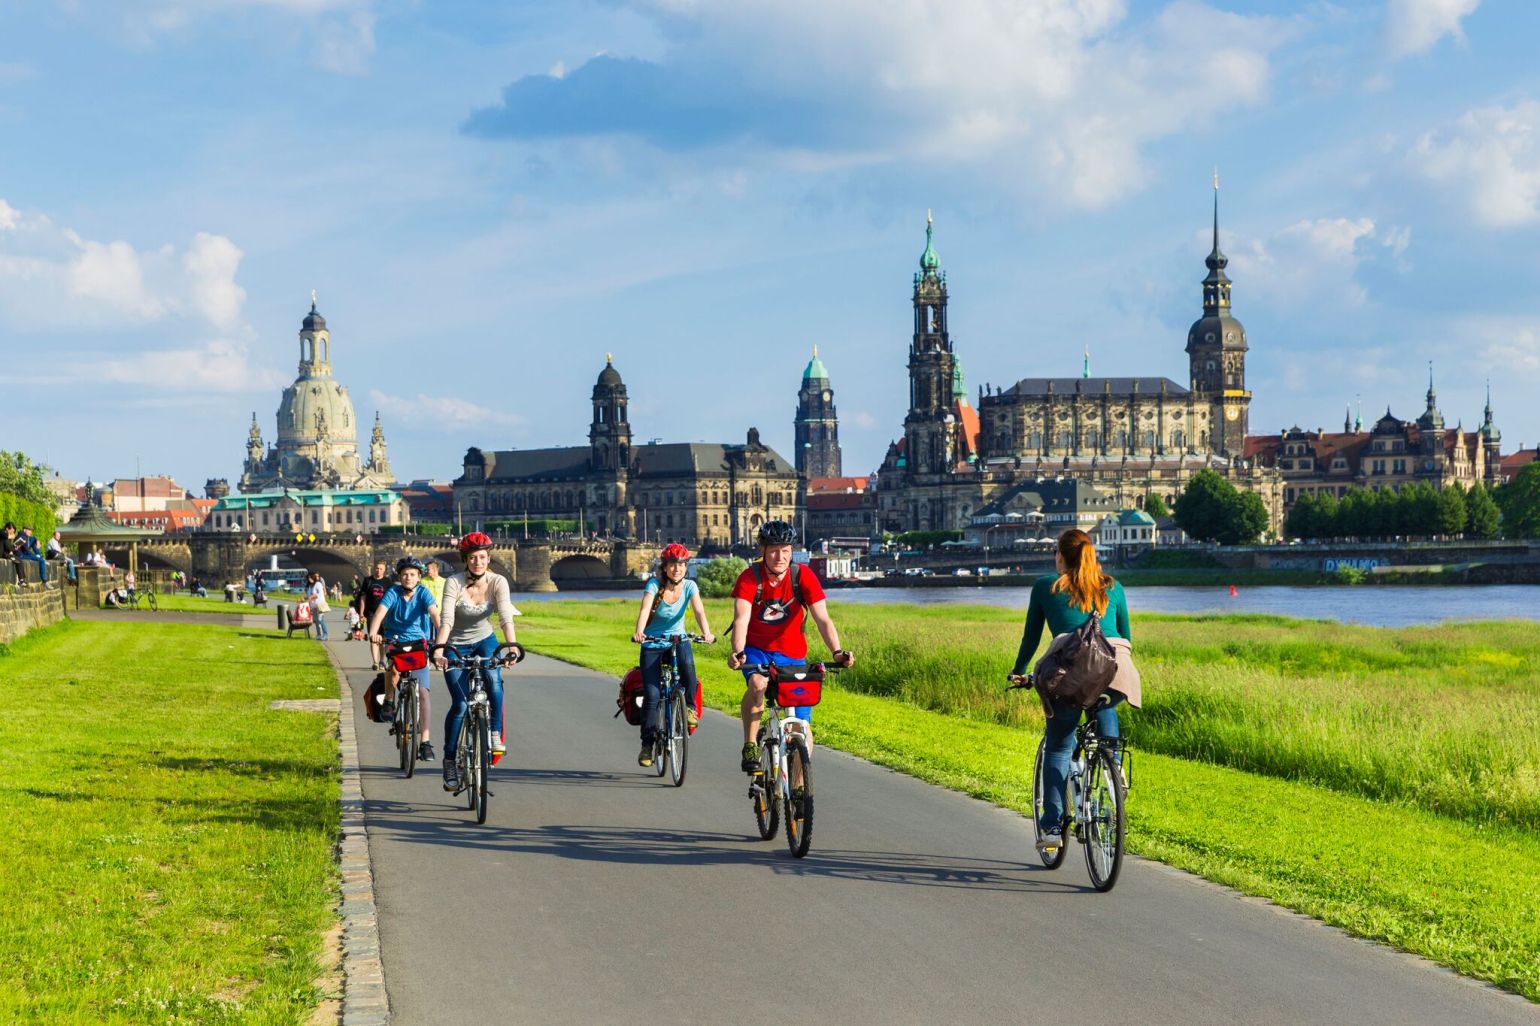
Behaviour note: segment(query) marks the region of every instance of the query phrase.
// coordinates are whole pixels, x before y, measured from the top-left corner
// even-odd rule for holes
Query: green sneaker
[[[759,769],[760,759],[760,747],[755,743],[749,742],[744,744],[742,749],[741,768],[745,773],[752,773]]]

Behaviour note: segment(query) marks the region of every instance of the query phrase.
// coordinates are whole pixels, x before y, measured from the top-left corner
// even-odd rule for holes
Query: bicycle
[[[116,588],[109,591],[105,601],[109,606],[117,608],[138,611],[143,603],[151,612],[158,612],[158,601],[153,591],[147,590],[129,590],[122,588]]]
[[[756,739],[760,749],[760,767],[752,773],[748,793],[762,840],[774,839],[784,810],[787,846],[794,857],[803,858],[809,849],[814,818],[814,794],[809,753],[806,738],[811,737],[809,721],[793,715],[783,715],[783,710],[819,704],[824,674],[841,668],[820,663],[788,665],[744,664],[741,669],[769,677],[765,698],[765,713]],[[794,788],[792,779],[800,779],[801,784]]]
[[[687,767],[689,731],[686,708],[693,708],[694,695],[686,696],[678,670],[678,646],[683,641],[705,643],[704,636],[696,634],[662,636],[645,636],[645,641],[670,642],[670,658],[661,662],[660,671],[659,708],[655,712],[660,722],[654,733],[653,750],[653,765],[656,776],[662,777],[666,768],[675,787],[683,786]]]
[[[398,675],[394,713],[390,732],[395,738],[402,772],[408,780],[414,775],[418,754],[418,741],[421,726],[419,689],[415,673],[427,665],[427,647],[424,641],[402,642],[386,642],[386,653]]]
[[[1117,881],[1124,853],[1126,822],[1126,743],[1124,737],[1102,738],[1092,714],[1078,725],[1066,786],[1061,834],[1066,840],[1072,835],[1083,845],[1088,872],[1095,890],[1109,892]],[[1043,837],[1041,823],[1044,806],[1043,776],[1046,738],[1039,741],[1033,773],[1033,824],[1037,841]],[[1056,869],[1063,863],[1067,844],[1054,848],[1037,850],[1045,868]],[[1009,691],[1036,687],[1031,673],[1019,678],[1013,676]],[[1104,694],[1087,714],[1112,703],[1109,697]]]
[[[487,785],[488,772],[493,758],[490,748],[490,699],[486,687],[486,668],[490,665],[507,665],[522,661],[526,651],[516,643],[505,643],[497,648],[491,657],[458,655],[449,645],[433,645],[432,651],[449,650],[449,668],[466,670],[465,687],[467,695],[467,707],[454,753],[446,753],[446,758],[454,758],[459,769],[460,786],[452,795],[466,794],[467,809],[475,812],[477,824],[486,822],[487,799],[493,795]]]

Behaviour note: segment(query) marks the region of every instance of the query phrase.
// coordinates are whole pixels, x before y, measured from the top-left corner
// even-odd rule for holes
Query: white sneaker
[[[1036,848],[1041,851],[1057,850],[1063,846],[1063,838],[1061,832],[1053,831],[1055,832],[1044,833],[1036,840]]]
[[[495,754],[502,754],[506,752],[506,748],[500,731],[490,731],[490,751]]]

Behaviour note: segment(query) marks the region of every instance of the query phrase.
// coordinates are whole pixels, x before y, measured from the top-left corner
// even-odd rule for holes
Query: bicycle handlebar
[[[847,668],[836,663],[829,663],[819,662],[810,664],[741,664],[739,670],[768,675],[775,670],[791,669],[799,665],[819,668],[824,672],[842,672]]]
[[[472,656],[463,656],[455,653],[449,644],[433,644],[429,650],[429,657],[431,661],[439,651],[448,650],[452,655],[446,658],[448,665],[446,669],[463,668],[490,663],[505,666],[521,662],[527,654],[526,650],[516,642],[508,642],[499,646],[490,657],[476,655]]]
[[[1005,690],[1031,689],[1035,687],[1035,681],[1033,673],[1028,673],[1024,675],[1008,674],[1007,679],[1012,682]]]
[[[678,640],[686,640],[695,643],[707,643],[704,635],[692,634],[682,634],[665,636],[643,635],[645,642],[665,642],[674,643]]]

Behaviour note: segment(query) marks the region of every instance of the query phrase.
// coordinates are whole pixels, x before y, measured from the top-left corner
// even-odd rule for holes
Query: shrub
[[[714,559],[698,568],[695,579],[703,596],[716,598],[725,597],[731,594],[732,588],[737,579],[748,566],[748,562],[740,557],[729,556],[722,558]]]

